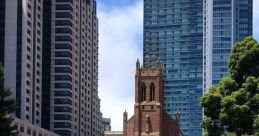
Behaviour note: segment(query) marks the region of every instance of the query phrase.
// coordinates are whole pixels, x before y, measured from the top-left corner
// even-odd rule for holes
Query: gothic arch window
[[[155,84],[152,82],[150,85],[150,101],[154,101],[155,99]]]
[[[146,101],[146,84],[144,83],[142,83],[141,88],[141,102]]]

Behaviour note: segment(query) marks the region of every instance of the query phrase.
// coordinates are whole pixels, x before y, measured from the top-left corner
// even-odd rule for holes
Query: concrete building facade
[[[18,106],[15,116],[20,119],[28,122],[32,124],[37,126],[41,126],[41,120],[42,80],[42,36],[43,2],[40,0],[31,1],[33,0],[1,0],[0,4],[1,10],[0,14],[2,18],[0,22],[0,31],[1,35],[0,42],[0,63],[4,64],[4,70],[5,78],[4,87],[13,90],[13,97],[16,99]]]
[[[13,95],[16,99],[18,106],[15,116],[28,126],[38,128],[42,127],[61,135],[68,136],[99,136],[103,135],[102,118],[102,114],[100,111],[100,100],[98,96],[98,23],[96,8],[97,5],[95,0],[0,0],[0,14],[4,19],[0,19],[0,63],[4,65],[5,82],[3,87],[13,89]]]
[[[108,131],[111,131],[111,119],[109,118],[102,118],[102,121],[104,132],[106,131],[110,132]]]
[[[4,67],[4,71],[5,79],[4,83],[2,87],[10,89],[12,92],[12,97],[16,99],[17,105],[17,109],[14,114],[13,126],[18,132],[18,136],[58,136],[58,135],[45,129],[41,128],[42,106],[42,43],[43,15],[43,0],[0,0],[0,15],[2,19],[0,21],[0,62]]]
[[[40,127],[27,122],[27,121],[22,120],[17,118],[15,118],[13,122],[13,125],[14,129],[18,131],[19,132],[18,136],[59,136],[59,135],[47,130]]]
[[[63,136],[99,136],[103,135],[102,122],[102,114],[100,111],[100,101],[97,88],[98,86],[98,22],[96,10],[96,0],[44,0],[44,20],[43,53],[44,57],[43,64],[43,73],[44,71],[43,82],[44,90],[43,97],[47,99],[42,100],[44,104],[43,111],[44,114],[42,126],[45,128]]]

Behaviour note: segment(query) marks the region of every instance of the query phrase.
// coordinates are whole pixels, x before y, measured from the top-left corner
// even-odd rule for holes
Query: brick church
[[[164,86],[163,71],[159,58],[156,63],[157,67],[152,69],[149,62],[146,67],[141,67],[138,59],[136,64],[135,87],[135,96],[134,115],[128,120],[128,115],[126,111],[124,112],[123,127],[123,136],[182,136],[182,134],[179,125],[180,116],[180,112],[177,112],[176,115],[175,120],[170,117],[166,112],[163,107],[164,107]]]

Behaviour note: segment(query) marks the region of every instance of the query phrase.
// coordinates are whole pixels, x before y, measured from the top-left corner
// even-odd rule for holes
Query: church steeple
[[[140,103],[144,102],[146,103],[153,102],[158,102],[163,103],[163,76],[162,71],[163,73],[162,65],[159,58],[158,58],[156,64],[157,62],[157,66],[156,68],[152,68],[150,65],[149,59],[146,60],[146,66],[148,66],[144,68],[140,66],[139,60],[137,60],[136,65],[136,103]]]
[[[155,68],[151,67],[151,62],[148,57],[145,62],[146,62],[145,67],[141,67],[138,59],[136,63],[135,87],[135,99],[134,112],[134,116],[127,121],[127,112],[124,112],[123,136],[163,136],[179,136],[179,127],[178,123],[169,116],[164,109],[164,87],[163,70],[162,65],[159,58],[157,59]],[[177,115],[177,119],[181,118]]]
[[[164,89],[163,80],[162,69],[160,59],[157,60],[157,65],[156,69],[151,67],[151,62],[149,58],[146,58],[146,67],[137,69],[137,71],[135,81],[135,119],[138,120],[143,120],[140,122],[142,127],[140,128],[135,128],[138,132],[153,133],[151,132],[159,131],[160,128],[154,128],[154,123],[156,118],[161,116],[162,110],[163,110],[164,96]],[[162,120],[158,119],[158,123]],[[135,126],[139,126],[136,123]]]

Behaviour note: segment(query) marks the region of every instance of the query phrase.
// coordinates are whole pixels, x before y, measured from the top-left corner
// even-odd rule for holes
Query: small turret
[[[176,120],[180,125],[180,111],[178,109],[176,112]]]
[[[140,62],[138,58],[136,64],[136,69],[140,69]]]
[[[123,114],[123,136],[127,136],[127,126],[128,118],[128,114],[126,110],[125,111]]]
[[[123,114],[124,120],[125,121],[129,120],[128,119],[128,114],[126,110],[125,110]]]
[[[156,63],[157,63],[157,68],[160,69],[162,68],[161,62],[159,56]]]

